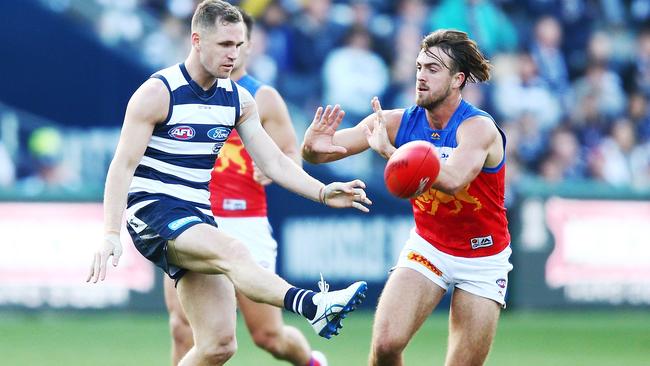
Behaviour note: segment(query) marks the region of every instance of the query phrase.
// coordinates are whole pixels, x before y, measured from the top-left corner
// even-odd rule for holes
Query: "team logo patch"
[[[214,154],[218,154],[225,143],[223,142],[218,142],[220,143],[215,143],[212,149],[212,153]]]
[[[222,142],[226,140],[228,137],[231,131],[229,128],[225,127],[217,127],[210,129],[207,133],[207,135],[210,139]]]
[[[197,216],[189,216],[187,217],[186,217],[175,220],[168,224],[168,228],[174,231],[175,231],[184,226],[190,223],[195,222],[201,222],[201,219]]]
[[[420,254],[413,251],[410,251],[407,256],[407,259],[418,263],[424,266],[434,273],[438,276],[442,276],[443,274],[444,273],[440,270],[427,259],[423,256]]]
[[[498,279],[497,281],[496,279],[496,284],[501,288],[505,288],[506,286],[507,281],[504,279]]]
[[[169,131],[169,136],[175,139],[180,140],[188,140],[192,139],[195,135],[195,130],[190,126],[178,126]]]
[[[470,241],[470,242],[472,249],[476,249],[484,247],[488,247],[493,245],[493,240],[491,235],[488,236],[473,238]]]

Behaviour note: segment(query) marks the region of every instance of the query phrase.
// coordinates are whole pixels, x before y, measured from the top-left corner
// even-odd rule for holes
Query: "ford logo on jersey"
[[[170,138],[171,137],[180,140],[188,140],[192,139],[195,135],[195,131],[192,127],[188,126],[178,126],[169,131]]]
[[[220,142],[225,141],[228,137],[231,131],[229,128],[225,127],[217,127],[210,129],[207,133],[207,134],[209,138]]]

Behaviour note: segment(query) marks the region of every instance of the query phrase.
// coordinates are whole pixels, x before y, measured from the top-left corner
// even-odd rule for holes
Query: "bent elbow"
[[[457,181],[447,181],[445,182],[439,182],[436,184],[438,189],[443,192],[450,195],[454,195],[461,191],[465,186],[467,184],[463,184],[463,182]]]

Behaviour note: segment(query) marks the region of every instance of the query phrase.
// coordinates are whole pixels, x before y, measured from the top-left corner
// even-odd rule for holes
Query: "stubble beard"
[[[444,102],[449,96],[451,91],[450,86],[448,86],[444,93],[440,93],[424,99],[418,101],[416,98],[416,105],[427,110],[434,110]]]

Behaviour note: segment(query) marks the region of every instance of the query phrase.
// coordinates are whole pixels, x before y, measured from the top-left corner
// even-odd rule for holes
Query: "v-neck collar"
[[[197,96],[202,99],[210,99],[215,94],[219,81],[217,78],[214,83],[208,90],[204,90],[201,86],[192,79],[188,72],[184,63],[181,63],[179,66],[184,77],[188,83],[190,87]]]

